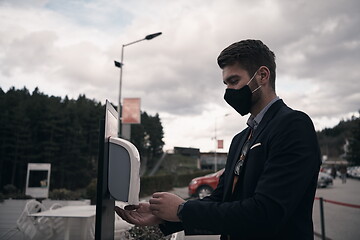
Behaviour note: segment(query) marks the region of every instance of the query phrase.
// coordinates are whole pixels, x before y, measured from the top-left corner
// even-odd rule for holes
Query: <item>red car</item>
[[[189,192],[189,196],[194,197],[200,198],[201,199],[205,197],[210,195],[212,192],[217,186],[219,181],[219,177],[221,176],[224,171],[224,169],[222,169],[218,171],[217,172],[200,177],[194,178],[189,184],[188,188]]]

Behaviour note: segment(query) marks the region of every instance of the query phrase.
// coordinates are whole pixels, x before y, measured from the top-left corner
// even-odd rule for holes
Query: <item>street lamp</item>
[[[146,36],[142,39],[138,40],[125,44],[122,45],[121,57],[121,61],[120,62],[116,61],[114,61],[115,66],[119,68],[120,68],[120,76],[119,89],[118,108],[118,137],[121,137],[122,132],[121,129],[121,106],[121,100],[122,82],[122,77],[123,67],[124,49],[125,47],[136,43],[145,40],[150,40],[162,34],[162,32],[158,32],[156,33],[150,34]]]
[[[217,149],[218,145],[217,138],[217,118],[219,117],[215,117],[215,126],[214,133],[215,145],[214,160],[214,172],[217,172]],[[226,117],[230,115],[230,113],[226,113],[228,114],[225,114],[221,117]]]

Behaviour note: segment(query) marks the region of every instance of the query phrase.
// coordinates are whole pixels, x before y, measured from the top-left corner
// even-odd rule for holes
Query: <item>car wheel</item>
[[[197,191],[197,196],[200,200],[201,199],[205,197],[208,196],[212,193],[213,189],[211,187],[204,185],[205,186],[200,186]]]

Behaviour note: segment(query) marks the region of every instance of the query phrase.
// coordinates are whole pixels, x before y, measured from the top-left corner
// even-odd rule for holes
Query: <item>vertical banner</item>
[[[122,118],[122,123],[125,124],[140,124],[141,120],[140,115],[141,117],[140,110],[140,105],[141,99],[139,98],[125,98],[123,99]]]
[[[217,140],[217,148],[219,149],[223,149],[223,141],[225,140]]]

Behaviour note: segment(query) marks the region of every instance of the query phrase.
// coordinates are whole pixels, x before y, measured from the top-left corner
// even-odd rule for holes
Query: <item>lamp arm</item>
[[[123,47],[124,47],[137,43],[141,41],[146,40],[144,37],[143,39],[137,40],[123,45]]]

